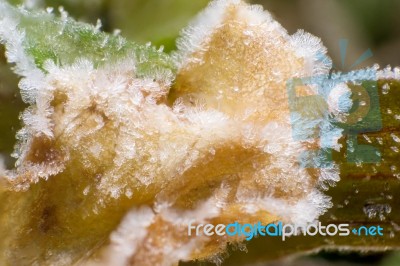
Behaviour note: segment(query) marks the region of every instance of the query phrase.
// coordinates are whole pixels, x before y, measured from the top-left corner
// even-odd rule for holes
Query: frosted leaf
[[[129,57],[136,62],[138,76],[152,75],[162,69],[169,71],[173,69],[171,60],[164,54],[153,47],[147,47],[128,42],[123,37],[109,35],[101,32],[94,26],[75,21],[66,15],[59,18],[52,14],[45,11],[29,11],[12,7],[4,1],[0,1],[0,41],[6,45],[8,62],[16,63],[17,73],[25,77],[29,77],[29,82],[23,82],[22,88],[22,95],[27,94],[26,101],[34,103],[35,93],[28,91],[35,90],[37,84],[33,83],[41,73],[36,67],[43,69],[44,64],[48,59],[59,65],[68,65],[83,57],[98,65]]]
[[[142,207],[141,209],[131,210],[126,216],[117,230],[111,234],[110,238],[112,243],[110,248],[107,251],[107,255],[101,265],[127,265],[131,256],[135,253],[138,248],[139,244],[145,239],[148,233],[149,227],[154,220],[154,214],[150,208],[146,207]]]
[[[120,258],[132,261],[139,265],[159,262],[172,263],[177,259],[206,258],[211,254],[202,251],[194,252],[193,246],[205,245],[214,252],[223,251],[228,241],[216,238],[181,241],[174,234],[181,236],[173,212],[200,221],[230,221],[238,216],[247,216],[253,221],[271,222],[276,219],[305,223],[313,221],[330,206],[329,200],[318,191],[317,185],[337,181],[336,169],[315,171],[307,170],[299,165],[298,155],[307,149],[304,144],[293,139],[290,126],[288,101],[285,88],[287,79],[328,72],[315,59],[319,52],[325,52],[318,39],[302,32],[291,38],[283,28],[259,7],[249,6],[239,1],[214,1],[205,12],[209,24],[194,25],[187,32],[186,40],[180,43],[188,49],[179,53],[180,67],[173,96],[169,94],[171,80],[168,67],[150,71],[153,63],[164,66],[162,52],[139,53],[137,57],[130,57],[123,39],[98,33],[96,28],[76,23],[65,15],[55,23],[53,15],[45,14],[27,16],[25,11],[17,11],[5,5],[1,8],[15,12],[15,30],[19,34],[21,56],[14,60],[25,78],[22,88],[35,105],[24,114],[25,140],[20,144],[19,168],[7,174],[11,188],[31,191],[32,182],[45,187],[46,201],[32,200],[38,213],[47,210],[49,201],[52,209],[61,210],[48,216],[68,224],[68,230],[58,232],[58,239],[64,239],[66,234],[79,235],[81,228],[92,228],[93,233],[87,238],[71,238],[63,243],[65,249],[77,248],[70,256],[77,258],[104,237],[104,233],[114,229],[127,211],[133,206],[143,204],[168,207],[167,211],[161,207],[154,223],[141,211],[128,215],[127,221],[142,217],[148,226],[154,225],[160,243],[168,242],[162,247],[152,241],[154,257],[146,255],[147,246],[138,246],[146,231],[137,239],[127,233],[122,233],[123,244],[118,244],[118,230],[110,241],[125,249]],[[38,254],[52,248],[52,232],[58,224],[49,224],[49,233],[39,236],[37,231],[31,230],[31,236],[44,240]],[[84,51],[78,50],[83,44],[66,38],[72,34],[92,40]],[[85,199],[78,209],[58,198],[64,198],[70,201],[79,201],[83,195]],[[129,55],[123,60],[108,58],[110,51]],[[55,33],[44,35],[36,23],[43,23]],[[175,94],[183,97],[171,108],[168,103]],[[24,48],[24,42],[37,43],[33,50]],[[193,84],[183,86],[187,74]],[[106,229],[96,221],[107,219]],[[23,237],[16,234],[16,243],[23,241]],[[57,256],[52,256],[48,261],[57,263]],[[25,250],[39,247],[26,244]],[[20,28],[25,30],[27,40],[20,32]],[[5,39],[6,45],[11,46],[12,40]],[[156,239],[149,232],[147,240]],[[119,230],[127,230],[123,222]],[[65,188],[66,181],[73,186]],[[41,75],[31,74],[32,69]],[[78,217],[86,217],[80,223]],[[219,43],[227,39],[230,43]],[[178,253],[171,257],[175,249]],[[308,44],[312,49],[306,50]]]
[[[321,58],[327,59],[326,50],[319,39],[303,31],[291,36],[266,12],[259,6],[250,6],[238,1],[214,1],[188,28],[183,31],[183,36],[178,42],[179,51],[175,54],[179,68],[176,81],[170,95],[171,100],[179,101],[180,105],[193,106],[197,102],[202,102],[205,108],[219,110],[235,120],[250,123],[256,132],[254,137],[260,139],[266,156],[254,165],[255,170],[246,176],[242,174],[239,189],[241,203],[254,196],[254,191],[262,191],[261,187],[268,187],[269,196],[285,199],[305,197],[317,185],[312,182],[314,174],[298,165],[297,157],[306,149],[305,145],[293,139],[289,115],[289,100],[287,96],[287,81],[293,78],[300,78],[315,75],[327,75],[330,68],[330,61]],[[320,183],[333,183],[338,180],[337,170],[322,170],[318,172]],[[332,113],[342,112],[337,105],[338,99],[332,98],[328,103]],[[322,141],[323,148],[337,148],[335,139]],[[314,209],[317,216],[323,213],[324,207]],[[343,83],[341,92],[349,92],[348,87]],[[332,130],[326,123],[325,128]],[[341,135],[339,130],[337,138]],[[254,184],[254,179],[259,181]],[[312,94],[312,88],[308,88]]]
[[[21,265],[33,261],[55,265],[70,265],[75,262],[141,265],[173,265],[180,260],[207,259],[224,251],[229,242],[240,242],[244,237],[187,237],[187,222],[227,223],[238,221],[269,223],[278,220],[304,225],[314,221],[333,205],[322,191],[339,181],[338,167],[332,164],[327,167],[306,168],[298,158],[306,154],[310,161],[322,164],[314,154],[338,147],[337,140],[342,132],[333,126],[327,116],[337,115],[350,108],[350,101],[340,107],[339,96],[350,92],[346,84],[339,84],[328,97],[326,101],[301,102],[313,116],[306,124],[308,131],[316,127],[323,133],[315,138],[299,140],[294,137],[293,128],[297,115],[292,121],[286,81],[295,78],[304,78],[314,75],[327,75],[330,65],[326,52],[319,39],[301,31],[291,36],[259,6],[250,6],[238,0],[216,0],[184,31],[174,58],[175,67],[169,57],[150,45],[140,46],[129,43],[121,37],[102,33],[98,27],[75,22],[63,11],[60,19],[46,12],[29,12],[0,2],[0,39],[6,45],[8,61],[16,63],[16,72],[25,78],[20,83],[23,98],[32,105],[23,114],[24,128],[19,132],[18,161],[15,169],[1,172],[4,188],[11,192],[6,204],[19,205],[15,212],[5,214],[4,237],[0,244],[5,261],[16,261]],[[310,96],[318,92],[314,86],[305,86],[303,93]],[[350,76],[354,81],[361,77],[356,72]],[[372,70],[367,68],[366,73],[372,75]],[[177,67],[177,77],[172,77]]]

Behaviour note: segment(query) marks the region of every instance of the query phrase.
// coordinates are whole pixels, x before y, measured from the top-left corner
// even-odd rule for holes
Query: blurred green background
[[[261,4],[292,34],[298,29],[303,29],[321,38],[336,65],[341,65],[340,60],[339,39],[347,39],[349,43],[346,60],[346,66],[352,65],[365,50],[370,49],[373,53],[373,57],[364,62],[361,66],[371,65],[377,63],[383,67],[387,65],[400,66],[400,0],[255,0],[250,2]],[[171,51],[175,49],[175,40],[181,30],[197,12],[207,5],[208,0],[52,0],[24,0],[9,0],[14,4],[23,4],[30,8],[52,6],[56,11],[58,6],[63,6],[68,13],[77,20],[93,23],[100,19],[103,25],[102,29],[109,32],[120,30],[122,36],[140,43],[152,42],[155,46],[164,46],[166,51]],[[25,107],[20,98],[17,87],[18,79],[11,71],[5,60],[3,47],[0,46],[0,158],[4,158],[6,165],[11,168],[15,161],[10,157],[15,141],[15,134],[20,127],[19,114]],[[367,265],[400,266],[400,255],[396,253],[364,254],[352,253],[324,252],[317,255],[307,256],[291,261],[256,264],[251,265],[269,265],[330,266],[337,265],[344,266]]]

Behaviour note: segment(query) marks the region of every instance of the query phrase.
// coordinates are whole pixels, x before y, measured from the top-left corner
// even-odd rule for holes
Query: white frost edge
[[[132,209],[123,219],[117,230],[112,233],[110,237],[110,244],[103,255],[103,260],[96,262],[92,261],[87,263],[86,265],[126,265],[129,263],[129,259],[135,254],[139,246],[147,235],[149,226],[154,222],[155,216],[154,212],[148,207],[143,207],[136,209]]]
[[[377,71],[377,80],[382,79],[391,79],[400,80],[400,67],[396,67],[392,69],[392,67],[388,66],[384,69],[380,70]]]
[[[4,2],[0,2],[0,42],[6,46],[6,56],[9,63],[15,63],[14,72],[24,78],[20,82],[21,94],[24,101],[31,104],[35,102],[37,92],[39,87],[41,87],[44,76],[43,72],[37,68],[32,58],[26,54],[23,43],[25,38],[25,33],[18,29],[19,20],[17,16],[10,5]]]
[[[327,211],[332,205],[330,197],[315,189],[314,189],[305,197],[294,203],[290,203],[282,199],[278,199],[273,197],[268,197],[255,199],[250,203],[246,204],[245,211],[248,213],[254,213],[260,210],[266,210],[279,217],[281,217],[283,223],[292,223],[301,226],[305,226],[316,221],[316,219]]]
[[[174,55],[178,68],[182,68],[191,62],[190,56],[197,51],[203,51],[207,49],[206,45],[209,41],[214,31],[222,25],[227,8],[232,5],[243,5],[238,10],[240,16],[246,19],[247,22],[252,25],[259,25],[268,32],[272,29],[277,29],[286,35],[288,41],[297,56],[304,59],[306,73],[309,75],[324,75],[328,73],[332,66],[332,61],[327,54],[327,49],[322,43],[321,39],[303,30],[299,30],[294,34],[290,36],[287,32],[271,15],[268,11],[264,10],[262,6],[258,5],[248,5],[239,0],[214,0],[208,5],[206,9],[197,16],[186,28],[181,31],[181,36],[177,41],[177,51]]]
[[[181,68],[191,62],[190,58],[193,53],[197,51],[202,51],[206,49],[205,45],[209,42],[213,32],[222,25],[225,13],[228,7],[234,5],[240,5],[243,7],[240,11],[240,15],[247,19],[250,24],[260,25],[264,25],[268,27],[277,27],[286,32],[286,31],[280,24],[276,22],[268,12],[263,10],[262,6],[258,5],[249,5],[245,4],[240,0],[215,0],[210,2],[206,9],[199,14],[186,28],[181,31],[180,37],[177,41],[177,51],[174,55],[177,66]]]
[[[332,67],[332,60],[328,57],[326,48],[322,43],[321,39],[303,30],[298,30],[296,33],[290,36],[290,42],[297,57],[304,59],[305,69],[310,76],[314,76],[323,75],[327,74]]]

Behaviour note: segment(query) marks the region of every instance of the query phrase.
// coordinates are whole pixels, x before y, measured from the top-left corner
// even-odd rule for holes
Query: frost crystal
[[[150,45],[142,47],[130,44],[119,36],[100,33],[101,23],[94,26],[76,23],[64,13],[61,20],[46,12],[34,13],[15,9],[0,1],[0,41],[6,45],[8,61],[16,64],[16,72],[23,77],[20,86],[25,101],[31,104],[22,116],[25,127],[19,132],[18,162],[15,170],[1,172],[9,191],[21,191],[11,195],[9,202],[19,202],[21,210],[30,210],[28,215],[21,211],[10,214],[6,228],[18,226],[0,245],[10,248],[6,260],[14,261],[22,251],[28,256],[21,258],[21,264],[34,260],[52,265],[70,265],[73,261],[97,265],[103,263],[117,265],[174,265],[180,260],[205,259],[224,251],[228,242],[244,240],[224,237],[188,237],[186,223],[230,223],[241,219],[251,223],[281,221],[303,225],[314,221],[331,206],[330,199],[320,191],[339,180],[337,167],[333,165],[327,168],[305,168],[298,159],[306,152],[339,147],[335,137],[327,136],[318,139],[296,140],[292,131],[287,85],[288,80],[328,74],[331,64],[319,39],[302,31],[291,36],[259,6],[250,6],[238,0],[216,0],[183,32],[174,57],[174,67],[170,58]],[[310,105],[314,114],[325,106],[334,116],[349,108],[350,102],[341,107],[338,94],[348,93],[346,84],[338,84],[324,105]],[[313,118],[308,126],[310,130],[317,124],[323,132],[337,132],[322,114]],[[304,94],[316,94],[315,87],[305,86]],[[45,27],[51,34],[42,34]],[[104,241],[110,235],[110,242]]]

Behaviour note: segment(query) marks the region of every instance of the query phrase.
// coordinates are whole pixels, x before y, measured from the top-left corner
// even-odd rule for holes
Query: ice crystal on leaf
[[[320,191],[322,184],[338,181],[338,173],[334,165],[330,169],[303,168],[298,160],[300,153],[310,149],[327,148],[318,140],[297,141],[293,138],[286,84],[289,79],[328,74],[330,64],[319,59],[327,53],[319,39],[302,31],[291,36],[261,7],[248,5],[238,0],[216,0],[183,32],[173,59],[153,47],[131,44],[121,37],[100,32],[97,27],[75,22],[64,13],[60,18],[46,12],[33,12],[14,8],[0,1],[0,41],[6,45],[8,61],[15,64],[15,71],[22,76],[20,87],[24,100],[32,105],[22,115],[24,124],[17,149],[18,161],[15,169],[2,173],[4,204],[2,208],[3,222],[1,249],[7,249],[4,260],[23,264],[33,260],[43,265],[97,264],[118,265],[173,265],[180,260],[205,259],[224,251],[228,242],[240,241],[245,238],[187,236],[187,223],[272,222],[278,220],[306,224],[315,220],[331,206],[330,199]],[[334,96],[328,107],[332,114],[339,114]],[[307,93],[316,93],[310,86]]]

